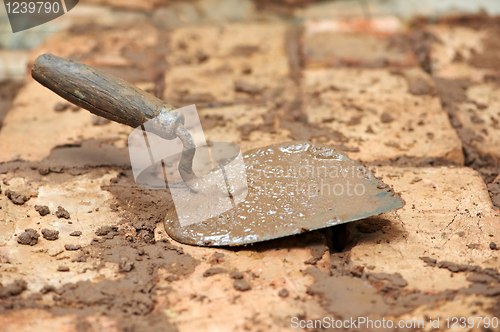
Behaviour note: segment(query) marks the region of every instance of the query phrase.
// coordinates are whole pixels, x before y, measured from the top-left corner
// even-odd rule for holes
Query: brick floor
[[[475,29],[467,27],[443,25],[427,26],[426,29],[436,37],[438,41],[432,45],[430,52],[431,58],[431,66],[433,74],[438,77],[453,79],[469,79],[475,82],[483,82],[486,76],[499,77],[500,71],[496,68],[487,68],[486,63],[481,64],[482,61],[480,55],[485,53],[490,47],[484,42],[489,36],[496,34],[495,30],[487,29]]]
[[[433,92],[434,88],[432,81],[424,72],[416,68],[395,72],[388,69],[371,69],[338,68],[332,69],[305,70],[304,74],[303,86],[306,96],[306,108],[309,122],[340,133],[349,140],[344,144],[352,149],[351,157],[367,161],[394,158],[401,156],[441,158],[460,164],[463,162],[461,142],[449,121],[447,114],[441,107],[439,99]],[[417,85],[425,89],[426,94],[420,94],[416,90],[411,93],[411,88],[420,89]]]
[[[482,156],[491,155],[497,163],[500,163],[500,96],[499,98],[500,88],[494,83],[486,83],[472,86],[467,89],[467,102],[462,103],[456,108],[458,117],[464,128],[469,129],[476,134],[477,138],[472,141],[472,145]]]
[[[305,66],[309,68],[325,66],[337,66],[341,65],[371,67],[398,66],[415,66],[417,63],[408,39],[405,35],[402,22],[395,17],[389,16],[375,18],[370,20],[356,18],[341,20],[325,20],[305,21],[303,35],[302,50]]]
[[[54,147],[77,142],[88,139],[115,139],[116,146],[124,146],[131,128],[117,123],[110,123],[103,126],[96,126],[92,124],[92,114],[84,110],[74,111],[68,109],[62,112],[55,112],[54,107],[65,100],[53,93],[48,93],[47,89],[36,82],[32,80],[19,93],[14,101],[13,106],[3,121],[3,126],[0,132],[0,162],[4,162],[19,159],[30,161],[41,160],[48,156]]]
[[[498,92],[498,86],[493,81],[500,76],[498,66],[494,63],[498,48],[490,41],[498,36],[497,30],[493,28],[474,29],[465,27],[453,27],[441,25],[428,28],[441,42],[433,44],[430,54],[433,72],[435,77],[451,80],[471,82],[463,85],[463,92],[455,96],[450,95],[445,99],[457,105],[453,109],[464,129],[468,130],[476,137],[471,140],[471,145],[484,157],[489,155],[498,163],[500,159],[500,152],[498,148],[500,141],[500,120]],[[446,89],[447,83],[443,83],[443,88]]]
[[[62,31],[49,39],[32,54],[32,59],[41,52],[50,52],[64,56],[78,56],[92,64],[126,73],[134,56],[125,50],[134,41],[140,58],[154,59],[154,63],[134,68],[133,81],[152,91],[164,86],[164,98],[178,103],[197,102],[207,140],[236,142],[244,150],[290,139],[290,130],[282,128],[283,106],[302,96],[308,124],[327,130],[346,140],[326,142],[346,145],[351,157],[367,161],[384,160],[406,156],[463,164],[462,144],[441,105],[432,78],[416,66],[414,57],[405,49],[389,48],[390,41],[404,39],[407,32],[397,19],[370,21],[327,21],[306,23],[302,50],[305,68],[298,76],[293,71],[287,40],[289,26],[284,23],[259,23],[182,27],[167,33],[151,26],[138,27],[121,34],[119,29],[98,29],[98,36],[89,32]],[[0,266],[0,282],[4,285],[21,277],[28,282],[27,296],[49,283],[58,284],[83,280],[99,281],[119,278],[118,264],[108,262],[101,270],[94,269],[103,262],[96,258],[84,263],[70,262],[75,253],[61,251],[65,242],[88,246],[98,226],[118,224],[127,206],[110,207],[115,201],[104,188],[129,161],[125,152],[114,157],[116,169],[103,169],[101,173],[71,174],[43,177],[34,169],[6,163],[15,159],[37,162],[79,141],[97,141],[100,147],[124,148],[130,128],[116,124],[93,126],[91,115],[84,110],[57,112],[53,108],[61,99],[32,80],[20,92],[0,131],[0,160],[2,188],[28,194],[32,198],[22,206],[14,205],[4,194],[0,197]],[[407,283],[402,289],[412,294],[437,295],[471,286],[470,271],[456,272],[426,265],[420,257],[460,264],[498,269],[499,251],[490,247],[490,242],[500,243],[500,212],[494,210],[485,185],[478,173],[467,167],[403,167],[385,166],[376,169],[376,174],[401,194],[407,205],[400,210],[348,224],[352,242],[345,250],[351,257],[351,274],[360,273],[363,285],[380,293],[388,290],[369,285],[366,279],[373,273],[398,273]],[[174,324],[180,331],[292,331],[290,317],[318,318],[335,315],[323,299],[308,292],[315,278],[303,272],[312,265],[307,262],[318,248],[325,250],[314,266],[326,274],[334,262],[327,249],[331,245],[328,231],[316,231],[267,243],[241,248],[206,248],[175,244],[200,262],[191,275],[174,280],[166,269],[160,269],[159,283],[153,288],[157,302],[153,311],[166,323]],[[456,29],[451,32],[437,25],[443,44],[435,44],[431,53],[433,68],[443,78],[470,78],[477,83],[465,89],[466,98],[456,105],[460,122],[484,138],[475,148],[496,156],[498,108],[497,87],[484,79],[485,72],[471,67],[462,72],[450,50],[454,47],[463,51],[462,57],[472,56],[471,47],[481,53],[480,31]],[[55,316],[45,311],[25,309],[0,315],[0,323],[7,331],[56,330],[80,331],[82,326],[104,331],[118,331],[118,318],[93,315],[79,318],[73,315]],[[491,316],[498,298],[477,294],[462,293],[416,308],[396,319],[423,319],[440,316]],[[53,242],[42,239],[34,246],[20,246],[15,235],[26,228],[58,227],[62,240]],[[34,212],[34,204],[47,204],[52,211],[60,204],[69,210],[72,224],[50,216],[43,218]],[[238,269],[253,288],[246,292],[236,291],[227,270]],[[205,277],[213,252],[224,253],[224,259],[219,264],[227,272]],[[358,45],[361,53],[351,68],[340,67],[350,55],[340,45]],[[83,160],[74,154],[71,160],[46,159],[47,166],[70,165]],[[156,240],[168,237],[161,222],[154,231]],[[142,76],[135,76],[138,71],[147,71],[162,63],[167,65]],[[56,272],[62,261],[70,267],[69,273]],[[73,228],[83,231],[79,239],[68,236]],[[38,301],[49,305],[54,302],[51,293]],[[321,43],[340,42],[337,48],[325,48]],[[286,298],[277,294],[283,286],[290,292]],[[122,224],[124,230],[135,229],[129,224]],[[141,4],[147,9],[153,2]]]
[[[207,26],[179,28],[172,33],[169,44],[170,51],[167,57],[168,70],[165,76],[165,88],[164,98],[169,101],[182,104],[193,103],[200,105],[233,103],[266,100],[286,100],[293,85],[290,77],[290,67],[287,55],[286,44],[286,26],[282,24],[230,24],[223,26]]]

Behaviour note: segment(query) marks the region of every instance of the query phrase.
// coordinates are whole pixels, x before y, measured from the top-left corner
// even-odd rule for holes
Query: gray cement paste
[[[173,238],[180,242],[193,245],[212,246],[240,245],[273,239],[340,224],[398,209],[404,206],[404,201],[386,185],[372,175],[359,163],[351,160],[343,153],[330,147],[303,141],[293,141],[264,147],[252,150],[244,154],[248,191],[246,198],[232,209],[198,223],[181,227],[174,207],[168,210],[165,220],[166,231]]]

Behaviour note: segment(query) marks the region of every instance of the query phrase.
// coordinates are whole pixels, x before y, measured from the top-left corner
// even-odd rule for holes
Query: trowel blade
[[[399,195],[369,172],[357,162],[350,160],[345,154],[330,147],[307,142],[288,142],[251,150],[244,154],[248,191],[246,198],[230,210],[198,223],[182,227],[179,222],[174,207],[169,210],[165,219],[165,227],[167,232],[173,239],[186,244],[204,246],[231,246],[248,244],[274,239],[362,219],[401,208],[405,204]]]

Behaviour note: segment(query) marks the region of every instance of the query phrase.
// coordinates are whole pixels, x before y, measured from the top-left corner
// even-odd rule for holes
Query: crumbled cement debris
[[[121,257],[120,260],[119,268],[119,272],[130,272],[134,267],[134,262],[129,259],[130,258],[125,257]]]
[[[95,234],[98,236],[104,236],[113,231],[117,228],[115,227],[107,226],[103,226],[99,228],[95,231]]]
[[[62,218],[69,219],[70,217],[70,216],[69,212],[62,207],[63,206],[58,206],[58,209],[55,214],[58,218]]]
[[[65,244],[65,249],[69,251],[75,251],[81,249],[81,245]]]
[[[39,174],[42,175],[47,175],[51,172],[50,171],[49,167],[39,167],[38,170]]]
[[[42,236],[46,239],[50,241],[54,241],[58,239],[59,237],[59,231],[55,230],[52,230],[45,228],[40,232],[42,232]]]
[[[203,273],[203,277],[209,277],[218,274],[227,272],[227,270],[223,268],[219,267],[213,267],[208,269]]]
[[[394,118],[389,114],[385,112],[381,115],[381,119],[380,117],[382,123],[389,123],[395,120],[394,119]]]
[[[239,271],[235,270],[232,270],[229,275],[232,279],[243,279],[243,273]]]
[[[289,296],[289,292],[286,288],[282,288],[278,293],[279,296],[283,298],[285,298]]]
[[[464,264],[459,264],[447,261],[441,261],[437,263],[437,267],[447,269],[451,272],[455,272],[453,273],[460,272],[468,271],[471,272],[476,272],[480,270],[479,266],[476,266]]]
[[[374,274],[370,274],[368,277],[369,280],[375,282],[379,282],[383,280],[387,281],[391,284],[397,287],[405,287],[409,284],[408,283],[399,273],[387,274],[389,273],[378,273]]]
[[[214,264],[218,264],[224,261],[223,259],[224,255],[224,254],[219,252],[215,252],[215,253],[211,255],[209,259],[209,263]]]
[[[30,198],[25,195],[19,194],[9,189],[5,191],[5,195],[15,204],[18,205],[22,205],[30,199]]]
[[[23,233],[18,236],[17,241],[19,243],[25,245],[31,245],[31,246],[35,245],[38,241],[39,235],[37,231],[31,228],[27,228]]]
[[[233,286],[236,290],[243,291],[247,291],[251,289],[251,285],[245,280],[243,279],[239,279],[234,281]]]
[[[410,184],[414,184],[421,181],[423,179],[419,177],[416,177],[414,178],[410,181]]]
[[[72,259],[71,262],[86,262],[87,260],[87,259],[84,253],[80,253],[80,255]]]
[[[42,205],[44,206],[39,205],[35,205],[35,210],[41,215],[39,216],[44,216],[50,214],[50,211],[48,206]]]
[[[48,251],[49,256],[54,257],[55,257],[64,252],[64,250],[60,248],[50,248]]]
[[[429,257],[418,257],[423,261],[429,266],[433,267],[437,265],[437,260]]]

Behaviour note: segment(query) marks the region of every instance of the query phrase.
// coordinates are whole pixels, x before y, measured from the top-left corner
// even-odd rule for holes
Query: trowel
[[[165,229],[172,238],[183,243],[202,246],[230,246],[250,244],[315,230],[365,218],[401,208],[405,204],[401,197],[357,162],[351,160],[343,153],[333,148],[309,142],[288,142],[255,149],[242,154],[237,151],[227,160],[219,160],[214,167],[213,161],[209,172],[197,173],[193,166],[200,155],[217,155],[217,149],[228,150],[234,149],[235,145],[230,143],[206,146],[210,151],[197,147],[191,134],[185,127],[185,118],[182,112],[124,80],[96,68],[49,54],[43,54],[35,61],[32,71],[33,78],[68,101],[102,117],[137,128],[141,127],[165,140],[180,140],[183,148],[176,160],[184,191],[175,196],[171,179],[164,178],[173,194],[177,199],[173,207],[168,210],[165,219]],[[225,196],[218,198],[216,189],[220,184],[227,189]],[[185,222],[186,213],[203,216]],[[168,162],[162,158],[163,173]]]
[[[401,197],[358,162],[351,160],[342,152],[330,147],[305,141],[292,141],[259,148],[246,152],[243,156],[248,188],[245,198],[235,207],[199,223],[184,225],[178,219],[175,208],[169,210],[165,219],[166,231],[173,238],[182,243],[204,246],[229,246],[242,245],[279,238],[354,221],[399,209],[405,204]]]

